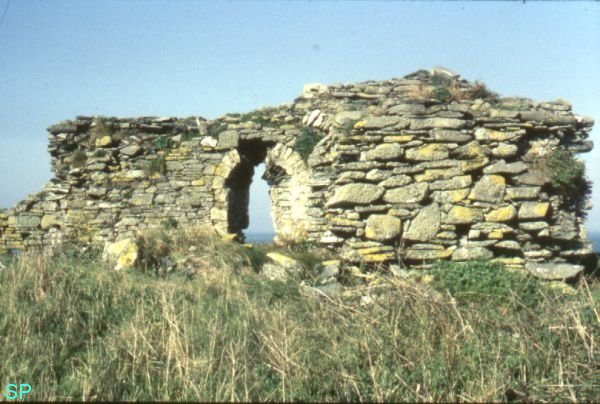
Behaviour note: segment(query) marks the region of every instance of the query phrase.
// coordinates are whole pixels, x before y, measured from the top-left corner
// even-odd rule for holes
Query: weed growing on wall
[[[576,159],[570,151],[565,149],[557,149],[551,153],[548,157],[547,163],[549,168],[552,172],[552,186],[566,195],[571,192],[577,192],[585,184],[585,166],[583,162]]]
[[[488,89],[485,83],[479,81],[475,81],[471,86],[468,92],[471,99],[481,99],[493,101],[497,100],[499,96],[498,93],[492,91]]]
[[[323,135],[318,131],[312,128],[305,128],[300,129],[300,133],[296,140],[294,144],[293,149],[300,154],[305,161],[306,161],[312,152],[317,143],[322,139],[323,139]]]
[[[563,198],[563,203],[568,206],[574,204],[577,200],[578,196],[587,192],[589,187],[585,177],[585,166],[583,162],[576,159],[570,151],[562,148],[554,150],[548,154],[538,157],[533,161],[533,165],[545,178],[549,179],[551,188]]]
[[[167,169],[166,160],[165,156],[159,156],[154,159],[149,161],[144,169],[147,176],[151,176],[157,174],[164,175],[167,173]]]
[[[156,150],[160,151],[164,151],[170,148],[171,146],[171,139],[166,136],[161,136],[154,140],[154,146]]]
[[[430,97],[440,102],[448,102],[466,100],[483,99],[489,101],[496,101],[498,97],[498,94],[489,90],[484,83],[477,81],[467,87],[461,87],[455,78],[452,78],[444,75],[434,74],[431,78],[431,84],[433,85],[433,89],[431,90]]]

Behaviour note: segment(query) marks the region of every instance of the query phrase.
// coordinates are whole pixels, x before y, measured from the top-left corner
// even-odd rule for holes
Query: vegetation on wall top
[[[312,128],[304,127],[300,129],[300,133],[296,140],[294,144],[293,149],[300,154],[305,161],[306,161],[312,152],[317,143],[322,139],[323,139],[323,135],[318,131]]]

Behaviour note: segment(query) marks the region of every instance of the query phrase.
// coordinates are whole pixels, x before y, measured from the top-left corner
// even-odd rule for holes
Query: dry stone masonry
[[[209,224],[226,237],[241,237],[248,224],[248,198],[255,165],[265,164],[278,242],[312,241],[338,251],[345,261],[365,264],[396,263],[425,267],[433,260],[487,259],[538,272],[547,268],[576,273],[593,253],[583,225],[589,189],[581,166],[571,155],[591,150],[592,142],[587,139],[593,120],[573,114],[568,101],[537,102],[524,98],[499,98],[479,83],[471,83],[445,69],[419,70],[403,78],[354,84],[308,85],[293,103],[243,114],[229,114],[211,121],[200,118],[123,118],[82,116],[49,127],[49,150],[55,177],[39,192],[18,203],[14,208],[0,211],[0,252],[56,245],[66,240],[87,243],[102,243],[126,238],[147,227],[198,224]]]

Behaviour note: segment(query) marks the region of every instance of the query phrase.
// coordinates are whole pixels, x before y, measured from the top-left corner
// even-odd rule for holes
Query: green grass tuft
[[[314,149],[316,145],[324,136],[316,130],[311,128],[302,128],[299,135],[294,144],[293,149],[300,154],[302,158],[306,161]]]

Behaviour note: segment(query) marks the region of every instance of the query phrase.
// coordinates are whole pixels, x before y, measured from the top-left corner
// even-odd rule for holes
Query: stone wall
[[[211,121],[200,118],[143,118],[81,117],[49,127],[49,147],[55,177],[39,192],[18,203],[13,209],[0,211],[0,251],[53,245],[66,239],[97,244],[130,236],[143,228],[162,225],[212,224],[220,233],[241,236],[248,223],[248,194],[255,166],[264,161],[271,197],[273,220],[279,241],[310,240],[339,251],[344,260],[363,263],[402,262],[420,267],[435,259],[495,259],[520,268],[527,263],[579,263],[593,252],[585,234],[584,221],[588,193],[586,181],[576,176],[569,185],[559,182],[555,170],[566,161],[577,175],[578,164],[570,159],[570,153],[588,152],[593,146],[587,138],[594,121],[571,113],[571,104],[562,100],[540,103],[524,98],[498,98],[479,83],[470,83],[445,69],[422,70],[399,79],[352,84],[306,85],[303,95],[290,104],[241,114],[229,114]]]

